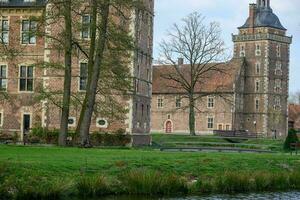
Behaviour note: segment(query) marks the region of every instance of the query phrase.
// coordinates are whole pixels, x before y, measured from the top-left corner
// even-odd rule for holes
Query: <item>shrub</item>
[[[119,131],[118,133],[114,133],[110,134],[111,133],[106,133],[96,132],[92,134],[91,135],[90,139],[93,146],[125,146],[131,142],[131,136],[123,133],[123,132]]]
[[[68,195],[71,190],[72,184],[64,179],[65,180],[59,179],[50,180],[44,177],[36,177],[38,176],[31,177],[29,176],[25,178],[18,178],[14,175],[10,175],[5,181],[1,187],[7,192],[3,194],[9,197],[5,199],[30,200],[38,200],[43,199],[54,200],[59,199],[66,195]]]
[[[288,135],[285,141],[284,146],[284,150],[289,151],[291,150],[290,146],[292,142],[293,143],[299,142],[298,135],[297,137],[297,133],[294,129],[290,129],[292,130],[289,130]]]
[[[131,171],[125,174],[121,179],[122,185],[125,186],[125,192],[129,194],[138,195],[167,195],[184,194],[188,193],[187,181],[181,177],[175,175],[167,174],[163,174],[159,172],[155,171],[147,170],[134,170],[136,171]]]
[[[294,172],[289,175],[290,188],[292,189],[299,190],[300,188],[300,172]]]
[[[84,198],[91,197],[102,196],[106,195],[111,194],[113,193],[111,187],[110,183],[108,181],[104,176],[100,176],[94,177],[82,176],[78,181],[76,185],[77,190],[79,195]]]
[[[99,146],[103,145],[104,135],[103,133],[96,132],[92,134],[91,133],[90,139],[93,146]]]
[[[254,186],[254,185],[251,180],[251,176],[247,173],[227,172],[226,171],[224,175],[217,176],[216,180],[215,181],[215,187],[217,191],[217,192],[224,193],[235,193],[248,192],[253,190]]]

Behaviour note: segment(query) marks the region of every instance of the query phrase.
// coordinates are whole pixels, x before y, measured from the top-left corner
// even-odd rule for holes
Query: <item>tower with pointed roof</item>
[[[288,87],[289,81],[289,68],[290,46],[293,38],[286,35],[287,30],[281,23],[278,17],[274,13],[272,9],[270,0],[257,0],[257,4],[250,4],[249,9],[249,16],[245,24],[239,28],[239,34],[233,35],[234,49],[234,58],[243,57],[246,63],[243,89],[242,98],[243,110],[241,114],[241,121],[236,128],[246,130],[260,134],[266,137],[284,136],[287,132],[288,127],[287,112]]]

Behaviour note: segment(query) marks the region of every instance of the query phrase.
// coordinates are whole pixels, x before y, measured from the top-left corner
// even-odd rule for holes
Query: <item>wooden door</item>
[[[165,129],[166,133],[172,133],[172,122],[170,121],[168,121],[167,120]]]

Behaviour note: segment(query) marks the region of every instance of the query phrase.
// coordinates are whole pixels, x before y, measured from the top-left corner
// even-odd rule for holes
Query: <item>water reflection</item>
[[[273,193],[253,194],[249,194],[229,195],[217,195],[197,197],[187,197],[167,198],[158,198],[144,197],[140,196],[136,197],[130,196],[131,197],[125,196],[124,196],[101,198],[101,200],[300,200],[300,192],[282,192],[280,193]]]

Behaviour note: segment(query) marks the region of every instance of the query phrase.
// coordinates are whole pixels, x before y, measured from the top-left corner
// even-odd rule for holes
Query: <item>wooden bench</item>
[[[296,155],[298,154],[298,152],[299,148],[300,150],[300,142],[296,142],[298,143],[291,143],[290,145],[291,153],[292,155],[294,150]]]

